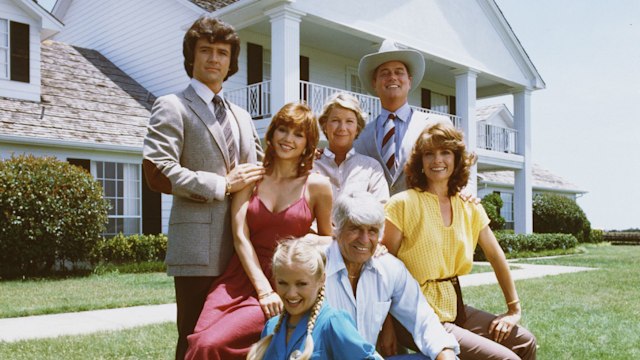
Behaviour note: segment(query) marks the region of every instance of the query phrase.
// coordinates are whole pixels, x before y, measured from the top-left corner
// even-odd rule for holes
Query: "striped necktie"
[[[228,150],[229,158],[229,170],[231,170],[235,167],[236,163],[236,151],[235,142],[229,121],[227,117],[226,111],[223,100],[220,96],[216,95],[213,99],[214,106],[215,116],[220,125],[223,130],[226,144]]]
[[[385,122],[384,127],[384,136],[382,140],[382,158],[386,166],[389,170],[392,175],[396,175],[395,174],[397,167],[395,152],[396,148],[395,141],[395,125],[394,120],[397,116],[391,112]]]

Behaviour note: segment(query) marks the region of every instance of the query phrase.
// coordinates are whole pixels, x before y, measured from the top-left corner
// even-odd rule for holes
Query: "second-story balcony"
[[[271,81],[265,81],[241,88],[225,91],[225,97],[231,102],[247,110],[254,120],[258,123],[257,127],[259,132],[263,133],[272,115],[271,102]],[[324,104],[328,97],[337,92],[349,93],[358,99],[363,110],[368,116],[368,120],[377,118],[381,111],[381,106],[379,98],[367,95],[305,81],[299,81],[299,99],[305,101],[318,116],[321,112]],[[484,149],[506,153],[516,153],[516,130],[480,123],[477,128],[478,135],[477,146]],[[411,106],[412,110],[447,116],[457,128],[461,127],[461,117],[415,106]]]

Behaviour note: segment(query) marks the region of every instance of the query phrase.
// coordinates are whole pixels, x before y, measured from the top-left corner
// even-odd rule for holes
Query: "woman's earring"
[[[422,168],[421,171],[422,174],[425,174],[424,168]]]

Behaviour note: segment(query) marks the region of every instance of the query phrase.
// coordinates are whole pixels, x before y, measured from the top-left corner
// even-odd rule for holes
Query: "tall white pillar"
[[[460,69],[454,71],[456,86],[456,113],[461,119],[461,127],[464,133],[467,150],[471,152],[475,152],[477,147],[477,128],[475,116],[476,110],[476,81],[478,72],[470,69]],[[477,196],[477,165],[474,165],[471,170],[466,190]]]
[[[307,14],[296,10],[285,4],[271,9],[264,13],[270,17],[271,27],[271,104],[272,115],[274,114],[286,103],[299,100],[300,96],[299,92],[300,68],[299,60],[300,54],[300,26],[301,18]]]
[[[531,91],[526,89],[521,91],[514,93],[514,124],[517,131],[516,149],[518,154],[523,156],[524,160],[523,168],[519,170],[515,170],[514,199],[514,225],[516,233],[533,233],[532,204],[532,165],[531,140],[531,105],[530,103]]]

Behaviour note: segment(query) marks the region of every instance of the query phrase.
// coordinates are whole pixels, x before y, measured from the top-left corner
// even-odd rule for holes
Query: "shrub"
[[[104,238],[96,243],[91,253],[91,261],[95,264],[107,263],[116,264],[157,261],[163,261],[166,254],[167,246],[167,238],[164,234],[154,235],[138,235],[138,234],[126,236],[121,233],[109,239]]]
[[[506,254],[512,254],[536,252],[547,250],[565,249],[570,249],[578,245],[578,241],[573,235],[556,233],[554,234],[515,234],[511,232],[503,232],[499,231],[494,233],[501,247]],[[478,245],[474,256],[474,260],[483,261],[487,259]]]
[[[611,244],[616,245],[636,245],[640,244],[640,232],[634,231],[610,231],[603,234],[603,240],[611,242]]]
[[[562,233],[574,235],[579,242],[588,242],[590,239],[591,226],[585,214],[578,204],[572,199],[560,195],[550,194],[537,194],[533,200],[533,230],[537,233]]]
[[[590,233],[589,240],[591,243],[599,243],[604,241],[604,231],[600,229],[591,229]]]
[[[102,189],[99,183],[83,169],[51,157],[36,157],[32,155],[19,155],[0,162],[0,275],[8,277],[34,275],[50,270],[56,261],[66,261],[76,262],[85,259],[105,228],[108,204],[102,197]]]
[[[491,193],[482,198],[481,202],[490,220],[491,221],[489,225],[492,230],[502,230],[505,224],[505,220],[500,214],[501,209],[503,205],[503,201],[498,193]]]

